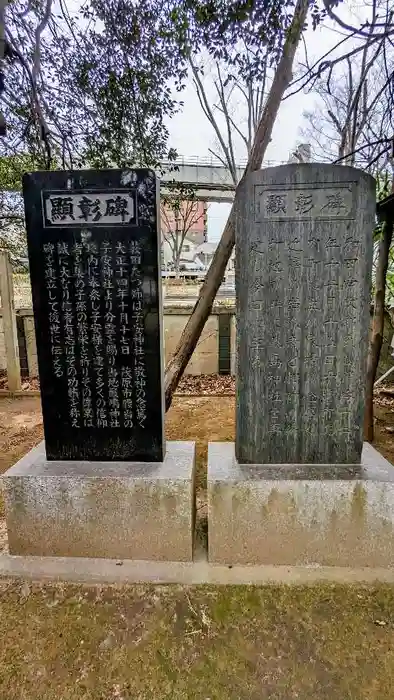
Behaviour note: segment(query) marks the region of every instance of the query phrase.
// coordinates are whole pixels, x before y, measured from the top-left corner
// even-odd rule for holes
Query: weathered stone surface
[[[368,317],[375,203],[375,184],[373,178],[354,168],[324,165],[302,164],[271,168],[251,174],[242,185],[236,222],[237,354],[238,367],[236,453],[241,463],[358,463],[361,455],[365,373],[367,352]]]
[[[164,462],[122,462],[46,461],[43,441],[2,476],[10,554],[22,555],[81,557],[100,557],[122,559],[191,561],[193,552],[194,512],[194,463],[195,447],[193,442],[168,442]]]
[[[240,464],[235,460],[234,443],[210,443],[208,450],[208,535],[210,563],[233,565],[257,564],[284,565],[310,565],[356,567],[394,567],[394,467],[368,443],[364,443],[360,465],[312,465],[280,464],[267,466],[246,464]]]

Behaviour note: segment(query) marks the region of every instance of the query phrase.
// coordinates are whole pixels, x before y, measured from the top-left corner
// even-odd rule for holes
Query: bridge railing
[[[163,161],[161,165],[170,167],[179,166],[199,166],[227,168],[219,159],[214,157],[193,155],[190,156],[178,155],[176,160],[172,161]],[[236,164],[237,169],[244,169],[248,163],[247,159],[240,159]],[[284,163],[286,161],[265,161],[263,165],[266,167],[279,165]]]
[[[218,159],[213,157],[201,156],[196,155],[188,156],[178,155],[177,159],[173,161],[163,161],[163,165],[175,166],[190,165],[197,166],[220,167],[222,168],[225,167],[222,162]],[[244,168],[248,162],[246,160],[242,160],[236,164],[237,168]]]

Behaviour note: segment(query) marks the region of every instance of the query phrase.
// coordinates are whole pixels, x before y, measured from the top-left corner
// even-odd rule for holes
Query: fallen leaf
[[[115,644],[115,636],[113,632],[110,632],[106,638],[100,643],[99,648],[102,651],[108,650],[112,648]]]
[[[29,596],[31,592],[31,588],[28,582],[24,582],[21,587],[21,591],[20,592],[21,596],[20,598],[20,602],[25,602],[26,600]]]
[[[206,375],[200,374],[202,375],[185,375],[180,382],[176,392],[177,395],[214,395],[231,396],[235,394],[235,378],[230,375],[220,375],[218,374]]]

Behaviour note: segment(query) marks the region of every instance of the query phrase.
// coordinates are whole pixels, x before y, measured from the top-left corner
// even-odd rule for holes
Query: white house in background
[[[196,250],[199,246],[195,241],[191,239],[185,238],[182,246],[180,258],[180,265],[188,263],[194,263],[197,256]],[[162,263],[165,268],[170,268],[174,258],[172,249],[170,243],[166,240],[162,240]]]
[[[198,244],[192,239],[185,238],[182,248],[180,259],[180,267],[186,270],[196,269],[207,270],[211,263],[217,246],[217,242],[213,243],[208,241]],[[162,240],[162,261],[164,269],[170,269],[173,261],[173,252],[167,240]],[[233,249],[226,270],[226,275],[230,280],[234,277],[235,267],[235,249]]]

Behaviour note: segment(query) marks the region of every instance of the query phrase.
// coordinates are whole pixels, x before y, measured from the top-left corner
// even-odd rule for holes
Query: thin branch
[[[302,91],[310,82],[313,85],[316,80],[321,77],[326,70],[332,71],[335,65],[356,55],[364,50],[364,44],[357,47],[345,54],[337,58],[327,61],[322,60],[328,56],[353,35],[350,35],[339,42],[314,64],[313,69],[317,68],[316,72],[310,72],[308,71],[302,76],[291,83],[290,87],[303,79],[304,81],[302,85],[292,92],[286,94],[283,100],[286,100],[292,96]],[[370,39],[370,46],[376,42],[381,40],[380,36]]]
[[[200,102],[205,108],[205,113],[207,117],[214,129],[222,149],[227,161],[227,166],[231,173],[231,157],[229,151],[223,138],[221,132],[211,108],[203,85],[196,67],[191,58],[190,57],[189,61],[193,74]]]
[[[358,153],[365,149],[373,145],[378,144],[391,143],[392,139],[386,138],[382,138],[384,139],[378,139],[377,141],[369,143],[364,144],[355,149],[354,150],[354,151],[345,155],[344,156],[333,161],[333,164],[337,164],[341,162],[343,160],[350,156]],[[380,153],[383,153],[387,151],[390,146],[388,146]]]
[[[35,112],[39,122],[41,131],[41,137],[44,142],[47,155],[47,169],[50,169],[52,159],[51,154],[50,135],[50,131],[42,110],[37,90],[37,86],[29,66],[27,62],[17,47],[14,39],[11,34],[7,31],[7,38],[11,46],[13,51],[18,58],[26,73],[30,82],[31,88],[31,98],[33,113]]]
[[[216,109],[218,109],[225,117],[231,125],[243,140],[247,148],[248,148],[248,140],[241,130],[230,115],[229,114],[227,109],[227,111],[218,105],[216,105]],[[234,163],[235,165],[235,160]]]
[[[237,181],[235,160],[231,127],[229,116],[228,108],[225,96],[222,78],[221,75],[219,63],[217,61],[216,65],[219,83],[219,89],[216,85],[219,93],[222,106],[222,110],[225,117],[227,132],[227,138],[228,150],[230,155],[231,163],[231,169],[230,169],[234,184],[237,185]]]
[[[228,168],[228,164],[224,157],[219,154],[209,147],[208,150],[209,154],[210,153],[219,160],[226,169]]]
[[[360,28],[357,28],[344,22],[332,9],[334,4],[333,0],[323,0],[326,12],[329,17],[340,26],[347,31],[351,32],[355,35],[361,36],[369,38],[371,35],[369,31],[364,31],[364,27],[369,27],[369,23],[362,24]],[[388,36],[394,34],[394,28],[390,31],[386,28],[391,25],[391,21],[393,13],[391,12],[385,23],[375,23],[375,27],[381,27],[385,28],[385,32],[373,35],[378,40],[379,40]]]
[[[35,86],[37,86],[37,79],[40,72],[41,50],[41,36],[49,20],[51,12],[52,0],[46,0],[46,4],[44,14],[42,20],[38,24],[35,31],[35,37],[33,59],[32,74],[32,78]]]

